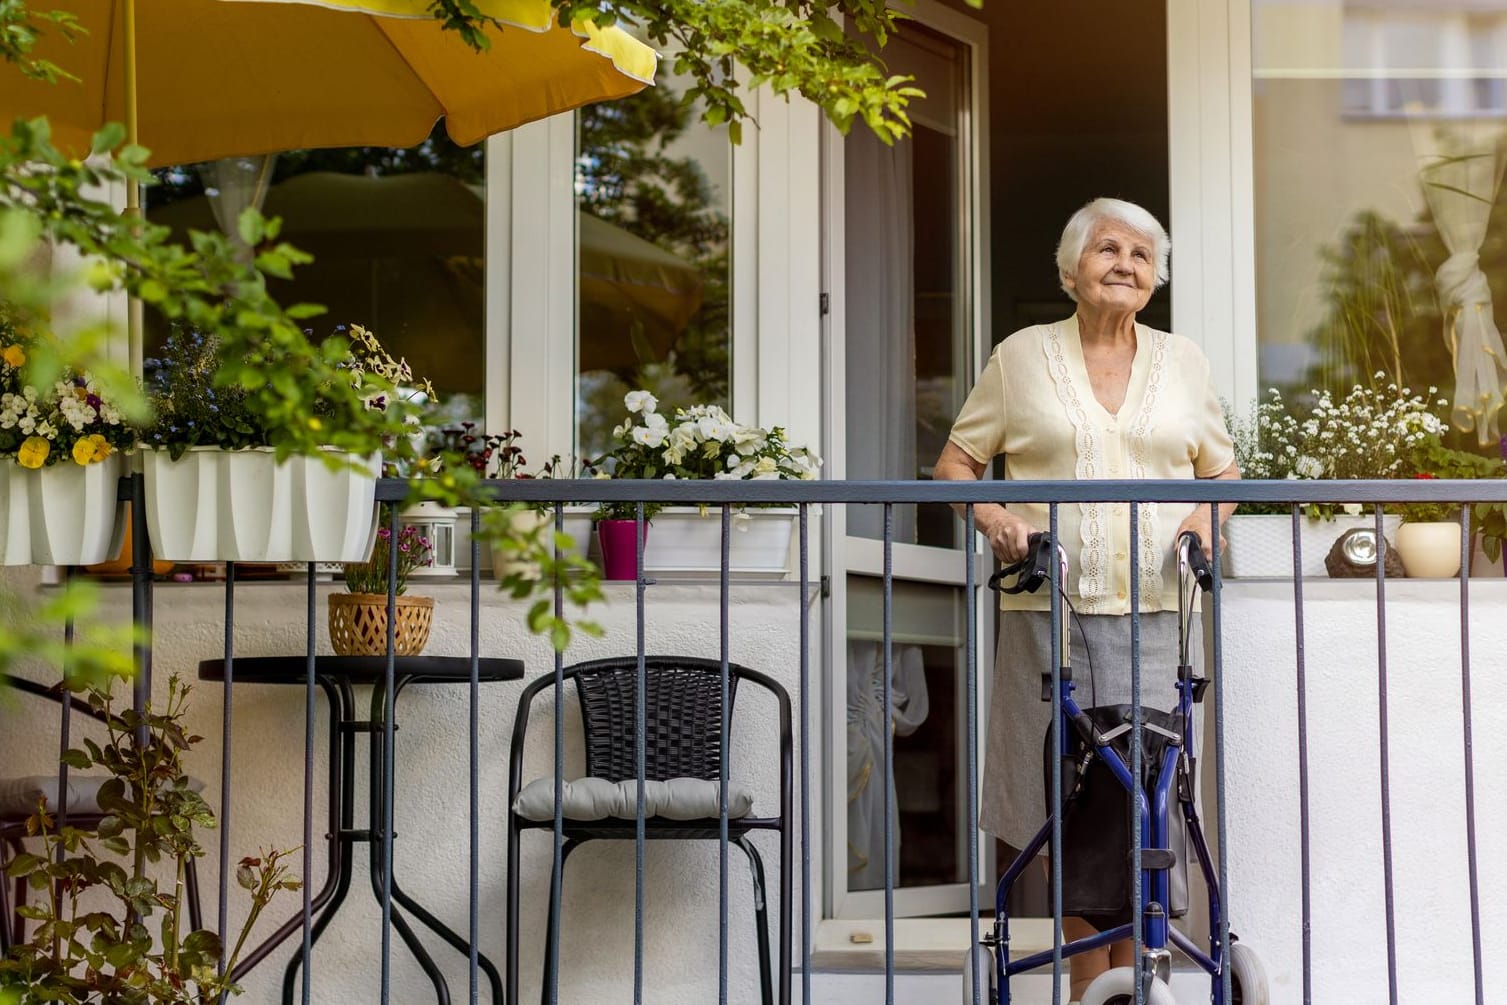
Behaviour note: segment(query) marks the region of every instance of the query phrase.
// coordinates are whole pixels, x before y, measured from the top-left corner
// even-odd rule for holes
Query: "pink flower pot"
[[[597,530],[602,553],[604,578],[608,580],[638,580],[638,550],[635,538],[636,521],[604,519],[598,522]],[[644,538],[647,539],[649,526],[644,524]]]

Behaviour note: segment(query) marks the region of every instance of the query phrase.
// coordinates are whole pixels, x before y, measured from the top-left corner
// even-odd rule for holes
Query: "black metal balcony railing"
[[[799,608],[799,665],[794,703],[798,750],[794,767],[798,791],[797,885],[799,943],[790,969],[774,975],[779,1001],[813,1002],[813,810],[808,784],[813,779],[811,736],[823,732],[815,724],[812,612],[805,599],[816,576],[811,559],[813,505],[860,504],[884,507],[884,707],[890,707],[894,506],[913,502],[965,505],[966,541],[973,541],[973,505],[999,502],[1049,502],[1055,527],[1058,506],[1082,502],[1128,503],[1132,537],[1138,527],[1138,506],[1153,502],[1275,502],[1293,504],[1293,569],[1301,568],[1300,503],[1364,503],[1373,509],[1379,538],[1383,503],[1445,501],[1456,503],[1507,501],[1507,482],[1128,482],[1129,481],[924,483],[923,482],[635,481],[512,481],[495,484],[498,499],[554,505],[558,523],[565,502],[699,503],[720,509],[722,521],[719,630],[724,710],[728,705],[730,507],[748,503],[780,503],[799,507],[799,591],[791,601]],[[475,543],[471,562],[468,720],[469,883],[466,933],[447,940],[468,957],[467,1001],[496,998],[495,972],[490,971],[477,948],[505,919],[484,915],[479,807],[481,806],[481,586]],[[1398,952],[1390,800],[1386,575],[1382,562],[1375,569],[1375,610],[1378,630],[1375,683],[1380,713],[1374,726],[1381,757],[1379,813],[1385,890],[1385,942],[1390,1002],[1399,1001]],[[1297,744],[1301,852],[1301,907],[1291,923],[1301,932],[1302,1001],[1310,1003],[1316,965],[1312,943],[1311,821],[1303,579],[1295,577]],[[219,931],[226,932],[233,871],[229,838],[236,817],[232,762],[243,753],[233,745],[237,576],[230,566],[224,584],[223,704],[218,907]],[[1459,576],[1463,754],[1474,1001],[1484,1002],[1480,875],[1477,867],[1468,571]],[[641,574],[635,586],[638,667],[635,712],[638,774],[632,999],[635,1004],[654,998],[645,992],[644,965],[644,845],[647,825],[643,793],[646,597],[655,584]],[[315,844],[316,689],[330,687],[316,673],[316,570],[307,569],[305,714],[303,751],[303,874],[312,877]],[[978,620],[968,608],[964,665],[969,895],[971,917],[978,917]],[[393,862],[394,702],[401,683],[390,655],[378,677],[385,707],[372,710],[384,792],[374,795],[371,853],[383,863]],[[1227,849],[1224,675],[1221,673],[1223,606],[1217,543],[1211,596],[1215,810],[1218,849]],[[372,947],[373,967],[380,968],[380,1002],[392,1001],[392,931],[410,939],[403,913],[408,906],[385,866],[373,872],[381,908],[381,941]],[[728,987],[728,848],[726,757],[720,786],[718,1002],[748,997]],[[895,937],[893,896],[897,879],[890,850],[895,840],[889,785],[885,784],[884,1002],[895,1001]],[[320,896],[305,885],[301,914],[278,932],[279,939],[301,938],[301,1001],[310,1003]],[[141,505],[136,512],[134,608],[140,623],[151,625],[152,598]],[[565,657],[554,656],[554,779],[557,793],[563,783]],[[559,945],[562,825],[557,794],[549,914],[553,945]],[[139,708],[151,693],[152,652],[149,643],[137,653],[141,671],[133,692]],[[1051,959],[1054,1005],[1060,1002],[1064,968],[1059,914]],[[406,495],[406,483],[390,479],[379,484],[378,500],[400,502]],[[963,587],[971,599],[979,587],[973,562],[960,551]],[[1470,511],[1463,510],[1462,569],[1470,570]],[[1145,723],[1138,704],[1131,724],[1131,750],[1139,752]],[[570,999],[560,991],[557,965],[546,978],[545,1001]],[[883,763],[886,783],[893,777],[893,737],[884,730]],[[1229,944],[1228,909],[1211,937],[1215,951]],[[1053,855],[1052,904],[1061,904],[1061,859]],[[1221,853],[1217,871],[1221,890],[1228,892],[1228,864]],[[1146,837],[1135,827],[1133,857],[1139,864]],[[1132,658],[1133,689],[1139,695],[1140,669],[1138,656]],[[330,829],[350,827],[331,807]],[[1131,547],[1131,584],[1137,583],[1137,548]],[[1227,967],[1222,981],[1224,1001],[1233,1000]],[[1053,790],[1060,801],[1060,762],[1053,769]],[[69,732],[69,704],[63,703],[60,730]],[[556,614],[564,614],[562,591],[555,587]],[[975,987],[974,1001],[989,1002],[987,991]],[[285,986],[285,1001],[292,998],[292,972]],[[1146,1001],[1144,986],[1137,986],[1134,1000]],[[342,739],[330,736],[331,758]]]

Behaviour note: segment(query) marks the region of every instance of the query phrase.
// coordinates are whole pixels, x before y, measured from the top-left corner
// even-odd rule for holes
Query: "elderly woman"
[[[1136,324],[1136,316],[1168,277],[1169,238],[1152,214],[1129,202],[1101,197],[1073,214],[1055,254],[1062,287],[1077,306],[1071,318],[1014,332],[997,347],[958,416],[934,471],[938,479],[977,480],[994,457],[1004,455],[1004,478],[1024,480],[1239,478],[1231,442],[1203,353],[1189,339]],[[981,825],[1017,849],[1026,845],[1043,822],[1042,741],[1052,706],[1040,702],[1040,672],[1050,664],[1049,598],[1045,592],[1003,596],[987,748]],[[1059,539],[1069,558],[1068,599],[1079,614],[1070,649],[1082,700],[1101,705],[1130,702],[1130,533],[1128,504],[1086,503],[1059,506]],[[1184,529],[1196,532],[1207,549],[1212,538],[1208,505],[1143,504],[1138,508],[1142,691],[1147,707],[1174,708],[1177,643],[1175,540]],[[975,507],[976,524],[1004,563],[1024,558],[1029,534],[1049,528],[1045,504],[989,505]],[[1109,966],[1130,965],[1131,942],[1072,957],[1073,998]],[[1084,918],[1066,918],[1065,938],[1084,938],[1096,931]],[[1095,675],[1092,696],[1082,669],[1091,664]],[[1203,648],[1194,635],[1195,663]],[[1221,506],[1221,523],[1235,507]]]

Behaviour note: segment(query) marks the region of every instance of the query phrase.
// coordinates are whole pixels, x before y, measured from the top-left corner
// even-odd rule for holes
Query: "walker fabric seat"
[[[734,723],[733,703],[741,687],[754,686],[770,694],[778,708],[779,806],[775,815],[756,816],[754,792],[748,784],[728,778],[726,831],[729,845],[741,848],[750,863],[763,1003],[773,1005],[778,974],[778,1002],[790,1002],[792,919],[792,735],[790,701],[785,689],[770,676],[736,664],[728,664],[727,707],[724,717],[722,665],[718,660],[673,656],[645,656],[644,663],[644,839],[719,841],[722,833],[719,801],[725,748],[724,721]],[[561,683],[574,685],[580,706],[586,761],[585,777],[562,782],[561,883],[570,853],[589,840],[636,840],[639,765],[636,744],[638,656],[578,663],[561,671]],[[555,812],[555,783],[552,775],[522,784],[523,757],[532,703],[541,691],[556,685],[554,672],[531,681],[520,696],[511,744],[507,886],[508,945],[506,1002],[518,1003],[520,838],[524,830],[553,831]],[[763,861],[750,836],[758,829],[778,833],[780,846],[779,967],[771,961]],[[548,967],[559,964],[552,913],[546,929],[545,976],[540,998],[548,1001]],[[755,756],[764,761],[768,747],[761,743]]]

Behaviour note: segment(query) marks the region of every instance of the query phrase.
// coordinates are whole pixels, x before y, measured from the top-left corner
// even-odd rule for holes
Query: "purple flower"
[[[386,527],[380,527],[377,532],[377,537],[381,540],[387,540],[390,536],[390,530]]]

